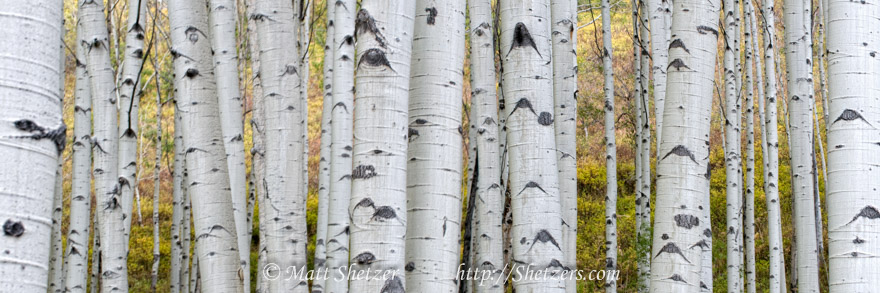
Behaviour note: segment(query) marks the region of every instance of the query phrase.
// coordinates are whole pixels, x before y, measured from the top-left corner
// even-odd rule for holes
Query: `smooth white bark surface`
[[[774,0],[764,0],[763,12],[764,22],[764,58],[766,62],[763,70],[766,75],[765,102],[765,108],[763,122],[766,140],[764,144],[767,155],[763,157],[765,178],[764,187],[767,209],[769,237],[769,259],[770,265],[769,288],[771,293],[785,292],[785,284],[782,280],[785,274],[785,270],[783,258],[783,248],[781,228],[781,211],[779,199],[778,179],[779,159],[777,121],[777,91],[775,51],[776,39],[774,35],[776,30],[775,23]]]
[[[332,92],[334,55],[334,50],[337,46],[334,35],[335,31],[334,19],[335,15],[335,2],[327,1],[326,6],[326,13],[327,17],[324,49],[323,72],[323,98],[320,140],[320,155],[318,175],[318,209],[314,263],[317,270],[326,270],[326,246],[328,239],[327,235],[329,216],[329,194],[332,182],[330,175],[331,150],[332,130],[332,116],[333,96]],[[320,278],[313,281],[312,292],[320,293],[324,292],[325,284],[327,280]],[[347,211],[347,202],[344,210]]]
[[[611,24],[610,1],[602,0],[602,24],[603,46],[602,56],[603,64],[602,69],[604,77],[604,123],[606,182],[605,205],[605,244],[606,270],[614,270],[618,268],[617,218],[617,176],[616,133],[615,123],[617,119],[615,111],[614,81],[612,31]],[[608,279],[605,282],[606,293],[613,293],[617,291],[616,280]]]
[[[741,141],[741,106],[738,83],[738,68],[737,55],[739,51],[738,8],[739,2],[734,0],[724,0],[724,6],[724,54],[723,58],[724,98],[724,110],[722,114],[725,119],[724,128],[724,148],[726,184],[726,254],[727,292],[732,293],[742,292],[742,268],[743,257],[741,244],[743,233],[742,210],[742,174]]]
[[[746,146],[746,159],[744,213],[743,237],[744,243],[744,283],[745,293],[756,293],[756,276],[755,233],[756,229],[755,216],[755,131],[754,94],[754,55],[753,44],[756,40],[750,28],[752,20],[750,15],[752,7],[751,0],[745,0],[743,4],[744,18],[744,25],[745,71],[746,81],[745,88],[746,92],[745,99],[745,129],[747,133]]]

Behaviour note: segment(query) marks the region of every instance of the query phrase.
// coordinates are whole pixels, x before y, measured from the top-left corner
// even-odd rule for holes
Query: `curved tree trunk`
[[[474,204],[476,218],[472,234],[479,237],[472,237],[472,264],[477,264],[476,268],[489,271],[489,278],[481,284],[473,282],[474,291],[480,293],[504,293],[504,285],[498,281],[502,278],[503,258],[502,213],[504,208],[504,192],[500,181],[501,177],[498,104],[496,86],[494,35],[495,29],[492,14],[491,0],[473,0],[468,2],[470,25],[469,32],[470,36],[471,94],[475,128],[471,130],[476,132],[476,146],[475,159],[476,185],[475,200],[470,201]]]
[[[776,100],[777,95],[775,49],[775,23],[774,0],[764,0],[763,13],[765,27],[764,32],[764,58],[766,62],[764,68],[767,79],[765,92],[766,96],[764,119],[764,129],[766,133],[765,147],[767,156],[763,157],[765,179],[764,186],[765,196],[767,203],[767,210],[769,237],[769,261],[770,270],[769,283],[770,293],[785,292],[785,283],[781,280],[784,278],[785,270],[783,258],[783,247],[781,231],[781,212],[779,199],[778,178],[778,165],[779,161]]]
[[[817,234],[815,206],[815,150],[813,119],[815,102],[813,93],[814,87],[813,81],[811,1],[799,0],[786,0],[784,5],[785,39],[786,43],[785,52],[789,94],[789,134],[791,167],[792,193],[794,200],[793,213],[796,244],[796,254],[797,292],[820,292],[818,263]]]
[[[306,249],[307,239],[305,207],[306,197],[303,186],[304,182],[303,138],[302,115],[303,98],[300,94],[301,81],[298,64],[299,52],[296,48],[296,20],[297,13],[290,1],[257,1],[254,14],[260,51],[260,72],[265,120],[263,132],[265,161],[264,179],[265,191],[261,205],[261,214],[266,212],[265,219],[274,219],[265,223],[267,257],[266,264],[276,264],[278,270],[271,272],[278,278],[269,278],[267,284],[269,292],[308,292],[308,284],[303,280],[292,279],[288,270],[298,271],[306,266]]]
[[[465,40],[465,1],[459,0],[442,1],[416,0],[416,14],[415,18],[409,107],[409,141],[407,155],[407,228],[406,235],[407,289],[412,292],[458,292],[457,273],[459,268],[462,208],[462,93]]]
[[[354,129],[352,189],[359,191],[351,196],[349,211],[351,218],[351,261],[353,270],[360,271],[365,269],[403,272],[405,267],[406,201],[406,154],[407,150],[409,83],[415,1],[363,0],[356,27],[358,60],[354,114]],[[405,279],[399,275],[383,280],[352,279],[350,285],[351,292],[403,292]]]
[[[511,262],[519,266],[530,266],[529,270],[546,270],[552,273],[559,273],[563,270],[559,260],[564,259],[563,249],[558,243],[562,238],[562,219],[559,200],[557,156],[555,152],[554,103],[552,97],[545,94],[552,91],[551,37],[550,8],[547,1],[534,0],[518,1],[502,0],[500,4],[501,34],[500,46],[504,67],[502,78],[503,90],[507,131],[512,222],[511,231],[512,245]],[[515,280],[514,289],[518,292],[565,292],[565,283],[562,279],[544,278]]]
[[[877,210],[880,206],[876,191],[880,186],[879,176],[880,152],[876,143],[880,140],[880,132],[876,131],[880,123],[880,103],[877,99],[880,94],[877,86],[880,82],[880,67],[876,56],[880,42],[880,6],[836,0],[827,0],[827,14],[829,105],[829,121],[828,141],[830,150],[828,155],[829,173],[827,190],[829,241],[829,283],[831,292],[863,292],[876,291],[880,284],[880,258],[875,257],[880,253],[880,236],[876,224],[880,214]]]
[[[724,0],[724,58],[723,62],[724,70],[724,111],[723,115],[725,119],[724,128],[724,147],[726,183],[726,238],[727,258],[726,262],[727,282],[727,292],[734,293],[742,291],[742,267],[743,257],[740,245],[743,236],[742,221],[742,170],[741,147],[741,106],[737,76],[739,68],[736,56],[739,52],[739,32],[738,28],[739,18],[736,7],[740,2],[733,0]]]
[[[334,40],[335,28],[334,22],[336,2],[326,1],[326,29],[324,49],[323,72],[323,103],[320,139],[320,153],[318,181],[318,209],[314,263],[316,270],[329,272],[326,267],[326,250],[328,238],[327,234],[329,218],[329,193],[333,183],[330,176],[331,157],[332,123],[333,90],[334,50],[337,46]],[[321,293],[325,292],[327,279],[319,278],[313,281],[312,292]],[[344,210],[347,211],[347,202]]]
[[[247,225],[247,187],[245,158],[243,138],[242,105],[242,99],[240,95],[238,67],[239,62],[236,47],[236,19],[238,10],[235,0],[209,0],[209,21],[215,78],[217,86],[217,95],[219,102],[220,123],[229,174],[229,183],[242,270],[244,272],[250,272],[250,240],[249,233],[250,229]],[[243,273],[243,288],[245,292],[250,292],[250,273]]]
[[[354,68],[355,46],[353,36],[355,32],[356,1],[352,0],[335,1],[334,14],[334,32],[333,39],[337,40],[332,49],[333,58],[332,105],[330,112],[332,116],[331,132],[332,142],[330,146],[330,185],[327,234],[327,269],[332,272],[347,272],[349,261],[349,234],[344,232],[349,231],[350,219],[348,213],[352,192],[351,180],[352,164],[352,120],[354,94]],[[329,278],[326,282],[325,292],[339,293],[348,291],[348,278]]]
[[[93,138],[93,146],[95,192],[98,199],[99,219],[102,248],[101,259],[101,292],[128,291],[125,225],[126,217],[124,203],[117,178],[118,170],[117,160],[118,154],[117,105],[116,107],[117,89],[114,82],[114,74],[110,61],[110,48],[105,20],[103,3],[99,1],[81,1],[79,9],[79,17],[84,32],[80,41],[85,46],[89,46],[86,55],[87,72],[89,73],[91,87],[94,131]]]
[[[711,285],[701,280],[705,252],[711,253],[711,230],[703,214],[708,209],[709,185],[708,163],[710,122],[718,32],[717,28],[719,7],[710,2],[687,0],[678,0],[672,26],[672,35],[676,36],[670,43],[668,86],[661,143],[658,149],[660,158],[657,168],[657,197],[653,238],[651,277],[651,292],[686,292],[711,291]]]
[[[118,126],[119,150],[118,171],[123,212],[125,237],[125,250],[126,256],[129,249],[129,245],[134,197],[138,185],[137,180],[138,141],[139,121],[138,116],[139,110],[140,90],[139,86],[144,54],[145,27],[147,23],[146,14],[146,0],[129,0],[128,7],[128,23],[126,27],[124,58],[122,65],[122,73],[117,95],[119,99],[119,122]]]
[[[174,61],[174,85],[182,122],[182,129],[185,135],[186,163],[188,179],[188,188],[191,198],[196,244],[195,254],[198,262],[198,275],[194,269],[193,274],[199,276],[199,288],[206,292],[243,292],[238,248],[225,152],[223,146],[220,125],[219,109],[213,72],[207,5],[181,0],[173,0],[168,3],[172,47],[177,57]]]

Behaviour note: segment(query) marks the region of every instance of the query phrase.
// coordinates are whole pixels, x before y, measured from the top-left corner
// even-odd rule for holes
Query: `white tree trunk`
[[[815,160],[813,124],[814,90],[813,78],[811,1],[799,0],[785,0],[784,4],[785,40],[786,63],[788,82],[789,136],[791,165],[792,194],[794,198],[793,217],[797,242],[795,249],[796,253],[797,292],[819,292],[819,272],[818,261],[817,238],[815,206]]]
[[[676,36],[669,44],[668,85],[661,143],[658,148],[657,185],[657,197],[653,238],[651,277],[651,292],[687,292],[710,291],[712,284],[701,280],[701,271],[705,269],[703,255],[711,252],[711,230],[704,214],[708,209],[709,187],[709,134],[718,32],[717,30],[719,3],[687,0],[680,0],[676,3],[671,35]]]
[[[785,284],[782,280],[785,273],[783,258],[783,250],[781,230],[781,212],[779,199],[778,178],[778,164],[779,160],[776,100],[777,95],[775,49],[776,40],[774,35],[776,30],[775,23],[774,0],[764,0],[763,13],[765,27],[764,32],[764,58],[766,62],[764,68],[767,80],[765,92],[766,96],[764,119],[763,123],[766,134],[765,146],[767,156],[763,157],[765,179],[764,186],[765,196],[767,203],[767,212],[769,232],[769,265],[770,269],[769,284],[770,293],[784,292]]]
[[[750,16],[752,7],[751,0],[745,0],[743,5],[744,15],[744,34],[746,90],[745,101],[745,129],[747,133],[746,146],[746,158],[745,187],[743,236],[745,260],[744,264],[745,284],[745,293],[756,293],[756,278],[755,233],[756,229],[755,216],[755,150],[754,143],[755,139],[754,88],[755,83],[753,77],[754,72],[753,51],[752,43],[756,41],[750,27],[753,20]]]
[[[615,112],[615,108],[613,57],[610,4],[609,0],[602,0],[602,24],[603,46],[602,56],[603,64],[602,69],[604,76],[604,110],[606,185],[605,202],[605,242],[606,270],[616,270],[618,266],[617,261],[618,250],[617,235],[617,165],[615,123],[617,119]],[[605,292],[612,293],[617,291],[616,281],[609,278],[605,282]]]
[[[417,0],[413,45],[409,108],[409,142],[407,154],[407,189],[406,274],[407,289],[413,292],[458,292],[458,274],[460,254],[462,199],[462,93],[465,40],[465,1],[457,0],[435,2],[431,0]]]
[[[5,251],[0,266],[0,292],[46,292],[47,288],[52,205],[58,159],[64,147],[66,126],[62,122],[61,103],[59,61],[60,55],[58,49],[61,44],[62,30],[62,6],[60,1],[26,2],[4,3],[0,8],[0,50],[4,54],[0,58],[0,105],[4,112],[0,127],[0,155],[4,158],[0,172],[0,198],[4,203],[0,209],[0,220],[3,226],[3,232],[0,236],[0,246]]]
[[[228,167],[222,141],[218,103],[211,56],[210,31],[208,27],[208,9],[206,5],[182,0],[172,0],[168,5],[172,44],[176,57],[174,61],[174,85],[182,122],[182,128],[185,135],[186,161],[188,180],[188,190],[191,195],[196,243],[196,254],[199,264],[200,288],[206,292],[242,292],[241,270],[230,191]]]
[[[110,61],[110,47],[104,15],[104,9],[102,1],[81,1],[79,8],[79,19],[82,23],[83,33],[79,42],[88,47],[86,51],[86,60],[91,86],[94,131],[93,138],[93,146],[95,192],[98,199],[99,221],[102,246],[101,257],[101,286],[103,292],[120,291],[128,291],[126,256],[125,220],[124,203],[117,178],[118,170],[117,160],[118,156],[117,105],[117,89],[114,82],[114,74]]]
[[[829,283],[831,292],[863,292],[876,291],[880,284],[880,258],[875,257],[880,253],[880,235],[877,224],[880,205],[876,192],[880,184],[877,179],[880,174],[880,154],[877,143],[880,139],[877,129],[880,124],[880,103],[877,99],[880,94],[880,68],[877,57],[880,41],[880,6],[837,0],[827,0],[827,12],[829,110],[828,153],[828,182],[827,191],[829,240]]]
[[[209,0],[209,20],[215,78],[217,86],[217,96],[219,101],[220,123],[229,174],[229,183],[239,250],[241,267],[243,272],[250,272],[250,240],[247,223],[247,187],[245,158],[243,138],[242,101],[240,94],[239,82],[236,31],[237,4],[235,0]],[[243,287],[245,292],[249,292],[250,273],[243,273]]]
[[[87,288],[90,229],[91,223],[91,145],[91,101],[89,80],[85,62],[84,48],[80,42],[75,43],[76,57],[74,103],[74,117],[71,191],[69,211],[69,226],[65,259],[66,267],[64,285],[64,292],[80,293],[85,292]],[[77,33],[82,34],[81,28],[77,24]]]
[[[151,291],[156,292],[159,275],[160,255],[160,236],[159,203],[161,199],[161,192],[160,194],[161,182],[162,136],[162,106],[161,95],[159,95],[157,89],[156,102],[156,133],[154,177],[153,209],[152,213],[153,235],[153,261],[151,271]]]
[[[125,28],[126,32],[124,58],[121,67],[121,78],[116,96],[119,96],[119,121],[118,125],[119,151],[118,167],[119,183],[124,220],[125,252],[128,253],[134,198],[138,185],[137,180],[138,142],[139,120],[138,120],[140,93],[140,76],[145,50],[144,46],[146,19],[146,5],[148,1],[142,0],[128,0],[128,22]]]
[[[352,189],[358,191],[351,196],[349,211],[351,218],[351,262],[355,271],[372,270],[403,272],[405,267],[406,203],[406,155],[407,151],[409,83],[415,1],[363,0],[356,27],[358,56],[354,116],[354,129]],[[404,292],[405,277],[399,275],[384,279],[352,279],[350,285],[351,292]]]
[[[331,48],[333,57],[332,104],[330,112],[332,122],[331,126],[330,165],[330,186],[328,214],[327,241],[327,270],[336,273],[341,272],[346,273],[349,262],[349,235],[350,217],[348,213],[352,191],[351,181],[352,177],[352,140],[354,88],[355,48],[354,40],[356,9],[356,1],[352,0],[335,1],[334,14],[334,47]],[[348,278],[337,278],[326,280],[325,292],[348,292]]]
[[[639,292],[648,292],[650,287],[651,221],[651,153],[650,99],[649,95],[650,85],[650,64],[647,38],[649,34],[647,26],[649,19],[645,2],[641,0],[635,2],[642,10],[640,14],[638,8],[634,10],[633,20],[635,29],[639,29],[634,46],[635,56],[639,62],[636,75],[638,84],[635,91],[637,139],[636,174],[637,181],[636,188],[636,239],[638,264]]]
[[[724,128],[724,150],[726,178],[726,244],[727,252],[726,268],[727,276],[727,292],[734,293],[742,291],[742,268],[743,257],[740,243],[743,235],[742,210],[742,170],[741,147],[741,107],[737,75],[738,65],[736,56],[739,52],[738,48],[739,44],[738,14],[735,8],[740,2],[733,0],[724,0],[724,58],[723,62],[724,70],[724,111],[723,115],[725,119]]]
[[[653,62],[653,78],[654,108],[656,124],[656,145],[659,146],[661,137],[667,85],[667,69],[669,54],[669,45],[671,40],[672,10],[672,1],[656,0],[644,0],[648,2],[646,11],[650,19],[650,43],[651,55]]]
[[[188,265],[188,258],[183,257],[190,252],[183,250],[184,227],[189,221],[188,210],[184,210],[186,196],[184,195],[186,187],[184,183],[185,163],[185,149],[182,142],[184,138],[181,127],[180,112],[175,98],[174,103],[175,107],[174,124],[174,144],[172,211],[171,236],[171,248],[170,255],[171,259],[170,272],[170,293],[184,292],[183,280],[185,279],[182,274]]]
[[[529,270],[546,270],[560,275],[563,269],[561,262],[564,258],[563,248],[558,244],[562,239],[562,218],[559,200],[558,175],[554,122],[554,100],[546,94],[552,91],[551,30],[549,1],[507,1],[500,1],[501,37],[500,47],[504,66],[502,80],[505,103],[503,116],[507,117],[506,125],[509,154],[512,225],[511,230],[512,246],[511,261],[523,270],[530,265]],[[513,282],[516,292],[565,292],[565,282],[559,278],[530,278]]]
[[[51,248],[50,254],[49,269],[48,292],[61,292],[63,287],[63,254],[62,233],[61,228],[63,216],[63,165],[64,163],[63,156],[59,156],[56,170],[52,211]],[[62,77],[64,74],[64,70],[62,67],[60,70]],[[62,97],[63,100],[63,88],[61,88]]]
[[[577,32],[577,0],[551,0],[553,80],[553,85],[556,140],[560,201],[562,216],[562,244],[564,259],[560,260],[563,266],[570,269],[576,269],[577,265],[577,168],[576,132],[577,128]],[[575,293],[577,289],[576,278],[566,278],[566,292]]]
[[[326,271],[326,246],[328,239],[327,234],[329,218],[329,192],[333,182],[330,176],[331,153],[333,92],[334,52],[337,45],[334,38],[335,28],[334,21],[336,4],[332,1],[326,1],[326,19],[327,17],[325,36],[323,68],[323,104],[320,140],[320,153],[318,181],[318,215],[317,219],[315,253],[314,260],[316,271]],[[313,281],[312,292],[323,293],[326,286],[326,278],[319,278]],[[347,200],[343,210],[347,212]]]
[[[265,222],[265,237],[267,248],[267,264],[274,264],[278,266],[276,270],[271,270],[270,274],[279,277],[267,279],[269,292],[308,292],[308,282],[291,277],[287,271],[291,268],[296,271],[306,267],[306,243],[307,245],[304,184],[303,136],[303,98],[300,94],[300,69],[297,62],[300,57],[295,42],[298,37],[296,30],[297,15],[291,1],[257,1],[253,17],[257,29],[260,58],[260,71],[263,100],[264,130],[265,173],[264,177],[265,193],[260,204],[261,210],[270,221]]]
[[[495,28],[492,15],[491,0],[474,0],[468,2],[470,25],[468,33],[470,34],[471,96],[474,116],[470,116],[474,122],[476,135],[475,176],[477,181],[474,204],[476,218],[472,235],[472,265],[481,270],[489,271],[489,278],[481,284],[475,281],[473,285],[474,291],[478,293],[502,293],[505,289],[502,281],[503,257],[502,215],[504,207],[504,191],[501,186],[500,154],[498,101],[496,89],[497,85],[495,67]]]
[[[92,253],[91,269],[90,276],[90,291],[93,293],[97,293],[99,289],[100,285],[100,279],[98,276],[100,273],[100,262],[101,264],[100,255],[101,251],[100,242],[100,234],[98,230],[100,225],[99,220],[98,213],[95,213],[94,221],[92,224],[93,230],[91,234],[93,235],[92,242],[93,242]]]

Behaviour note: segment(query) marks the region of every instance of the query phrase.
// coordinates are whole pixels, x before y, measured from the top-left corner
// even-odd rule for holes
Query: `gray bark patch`
[[[396,213],[392,207],[388,206],[379,206],[375,211],[372,217],[372,219],[378,219],[382,220],[387,219],[392,219],[397,218],[397,217]]]
[[[697,163],[693,154],[688,148],[682,145],[677,145],[660,160],[663,160],[672,155],[686,157],[690,158],[694,163]]]
[[[681,39],[674,39],[670,44],[668,49],[679,48],[683,49],[685,52],[689,53],[689,49],[687,49],[685,45]]]
[[[356,24],[355,29],[358,36],[364,33],[372,34],[375,38],[380,47],[384,48],[386,47],[384,38],[376,24],[375,20],[366,9],[360,9],[356,17]]]
[[[687,284],[687,282],[678,274],[674,274],[670,277],[665,279]]]
[[[846,121],[853,121],[857,119],[862,121],[870,125],[863,117],[863,116],[856,111],[849,109],[845,109],[840,115],[832,124],[836,123],[841,120]]]
[[[530,47],[534,49],[536,53],[538,53],[539,57],[543,58],[540,53],[536,46],[536,44],[529,31],[525,24],[520,22],[515,25],[513,43],[512,41],[511,47],[507,55],[508,55],[515,49],[522,47]]]
[[[364,252],[355,256],[353,260],[358,264],[361,265],[369,265],[373,263],[376,259],[374,255],[370,252]]]
[[[66,133],[67,127],[63,120],[58,127],[54,129],[48,129],[37,124],[31,120],[25,119],[14,121],[13,123],[16,129],[22,131],[31,133],[31,135],[15,137],[16,138],[27,138],[35,140],[49,139],[54,143],[59,154],[63,151],[66,145]]]
[[[665,253],[677,254],[681,256],[686,262],[691,263],[685,256],[677,245],[672,242],[669,242],[660,249],[660,250],[654,258],[658,257],[660,254]]]
[[[557,249],[561,250],[560,247],[557,242],[547,230],[540,230],[533,239],[532,244],[529,249],[530,251],[538,241],[545,244],[549,242],[550,243],[554,245]]]
[[[691,249],[695,247],[703,249],[709,249],[710,247],[705,240],[701,240],[699,241],[690,247],[688,248]]]
[[[553,115],[548,112],[541,112],[538,118],[538,123],[544,126],[548,126],[553,124],[554,118],[553,120]]]
[[[521,99],[517,101],[515,107],[508,116],[512,116],[514,112],[521,108],[527,109],[533,113],[533,114],[537,115],[530,101],[526,98],[521,98]]]
[[[436,8],[434,7],[430,7],[425,9],[426,10],[424,11],[428,13],[427,20],[427,24],[430,25],[434,25],[436,20],[436,16],[438,15],[438,12]]]
[[[5,222],[3,226],[4,235],[14,237],[19,237],[24,233],[25,229],[22,223],[18,221],[13,221],[10,219]]]
[[[393,70],[386,56],[385,52],[379,49],[375,48],[371,48],[366,51],[362,56],[358,63],[358,67],[365,63],[369,66],[376,67],[386,67],[389,69]]]
[[[875,208],[871,206],[866,206],[855,216],[853,218],[847,225],[851,224],[852,223],[858,219],[863,217],[871,220],[880,218],[880,212]]]
[[[704,35],[708,33],[711,33],[717,37],[718,36],[718,32],[716,29],[706,26],[702,26],[702,25],[697,27],[697,32]]]
[[[681,59],[677,58],[668,64],[667,69],[674,67],[676,71],[677,69],[679,72],[682,68],[689,69],[690,69]]]
[[[354,179],[368,179],[373,177],[377,175],[374,166],[370,165],[360,165],[354,168],[351,175],[353,180]]]
[[[402,282],[399,277],[396,276],[387,280],[386,280],[383,286],[380,291],[380,293],[405,293],[405,291]]]
[[[678,214],[674,216],[674,221],[676,222],[676,226],[681,227],[686,229],[690,229],[694,227],[699,226],[699,218],[695,216],[686,214]]]

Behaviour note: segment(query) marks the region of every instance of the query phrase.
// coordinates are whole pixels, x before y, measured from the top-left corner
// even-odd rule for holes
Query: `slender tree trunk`
[[[653,71],[654,106],[656,125],[656,144],[659,148],[661,138],[664,112],[667,84],[667,69],[669,54],[669,46],[671,37],[672,11],[672,1],[656,0],[647,0],[647,9],[646,11],[650,18],[650,36],[651,54],[653,62],[652,72]]]
[[[139,120],[138,120],[140,93],[139,86],[144,54],[144,45],[145,33],[144,28],[147,22],[146,15],[146,0],[128,0],[128,22],[126,28],[125,46],[121,72],[121,78],[117,95],[119,99],[119,122],[118,126],[119,142],[119,154],[118,166],[119,184],[124,221],[124,239],[126,256],[129,249],[129,240],[130,236],[134,195],[138,186],[137,180],[138,142]]]
[[[88,279],[88,259],[91,218],[90,214],[91,208],[91,145],[91,101],[89,80],[85,62],[84,48],[80,42],[75,43],[76,56],[74,102],[74,117],[71,192],[71,197],[69,211],[69,226],[65,259],[66,265],[64,285],[64,292],[72,292],[77,293],[86,292]],[[77,33],[82,35],[82,29],[77,24]]]
[[[79,18],[82,23],[83,34],[80,42],[87,47],[86,54],[87,71],[89,74],[91,87],[94,130],[93,140],[95,144],[93,148],[95,192],[98,198],[101,240],[103,247],[101,255],[101,283],[103,292],[120,291],[124,292],[128,290],[126,256],[125,217],[124,203],[117,179],[118,169],[118,149],[117,140],[119,134],[116,128],[117,122],[117,110],[116,106],[117,90],[114,81],[114,74],[110,61],[110,49],[105,20],[103,3],[99,1],[81,1],[79,9]]]
[[[577,267],[577,174],[576,141],[577,119],[577,41],[576,37],[577,19],[577,0],[551,0],[551,34],[553,61],[553,83],[556,141],[560,199],[563,225],[562,229],[563,266],[572,269]],[[566,292],[575,293],[577,289],[576,278],[566,278]]]
[[[651,277],[651,292],[686,292],[711,291],[711,284],[701,280],[701,271],[705,269],[703,254],[711,253],[711,230],[704,213],[708,209],[709,187],[709,175],[708,170],[710,121],[718,31],[717,31],[719,3],[684,0],[680,0],[676,3],[671,35],[676,36],[670,43],[668,87],[662,136],[658,149],[660,158],[657,168],[657,201],[655,207],[657,218],[655,219]]]
[[[265,120],[264,131],[265,172],[263,182],[266,188],[261,205],[261,214],[266,213],[266,226],[267,264],[278,265],[267,274],[278,278],[268,277],[269,292],[308,292],[308,284],[303,280],[291,279],[288,270],[298,271],[306,266],[306,246],[307,242],[305,208],[306,196],[303,192],[304,177],[303,144],[302,109],[303,103],[299,88],[301,84],[298,62],[299,55],[295,41],[298,37],[295,29],[298,15],[290,1],[257,1],[254,14],[260,52],[260,71]]]
[[[742,238],[742,188],[741,131],[740,126],[741,122],[740,101],[737,74],[738,67],[736,57],[739,52],[738,31],[738,15],[735,9],[739,2],[734,0],[724,0],[724,6],[724,66],[724,95],[725,141],[724,148],[726,179],[726,221],[727,259],[726,263],[727,273],[727,292],[733,293],[742,291],[742,249],[739,244]]]
[[[235,0],[209,0],[209,20],[215,78],[217,86],[217,96],[219,101],[220,123],[229,174],[229,183],[242,270],[249,273],[250,251],[250,239],[248,235],[247,218],[247,187],[245,158],[243,138],[242,101],[240,94],[238,68],[238,60],[236,48],[236,28],[237,6]],[[249,292],[250,274],[244,273],[243,286],[245,292]]]
[[[745,22],[744,29],[745,67],[746,85],[745,114],[747,138],[746,141],[746,165],[744,215],[744,232],[743,236],[745,253],[745,264],[744,268],[745,278],[745,292],[750,293],[756,293],[755,240],[755,233],[756,229],[755,218],[755,170],[755,152],[754,141],[755,137],[754,100],[754,83],[753,74],[754,70],[752,57],[754,58],[752,43],[755,42],[754,37],[750,29],[752,20],[749,15],[752,7],[751,0],[745,0],[743,5]]]
[[[92,235],[93,235],[93,239],[92,254],[90,280],[90,289],[92,293],[98,292],[100,285],[100,279],[98,276],[100,273],[100,267],[101,262],[100,255],[101,251],[100,242],[100,234],[98,230],[100,225],[98,214],[96,211],[94,218]]]
[[[651,150],[650,99],[649,95],[650,85],[650,55],[647,38],[649,34],[648,28],[649,18],[645,1],[639,0],[638,3],[641,8],[639,28],[638,47],[633,49],[639,50],[639,87],[640,91],[636,93],[637,104],[641,105],[637,117],[641,116],[641,121],[636,125],[639,129],[638,143],[640,149],[638,158],[640,167],[638,175],[641,179],[637,187],[636,199],[637,213],[636,225],[637,229],[637,245],[639,276],[639,292],[648,292],[650,285],[651,233],[651,157]]]
[[[880,103],[876,100],[880,94],[876,85],[880,83],[880,67],[876,56],[880,42],[880,7],[853,2],[834,0],[828,0],[827,5],[828,68],[829,108],[828,144],[835,147],[828,154],[829,174],[827,190],[829,240],[829,283],[831,292],[864,292],[875,291],[880,285],[880,259],[875,257],[880,251],[880,234],[875,226],[880,214],[877,209],[880,205],[876,192],[880,181],[876,180],[880,171],[875,166],[880,163],[880,154],[877,143],[880,139],[877,128],[880,123]]]
[[[327,267],[329,271],[346,273],[349,262],[349,234],[344,232],[349,231],[350,219],[348,213],[352,192],[351,185],[352,173],[352,119],[354,95],[354,68],[355,46],[354,41],[356,9],[356,1],[352,0],[336,1],[334,9],[334,45],[332,54],[333,58],[332,105],[330,112],[332,116],[330,155],[330,185],[327,236]],[[330,278],[326,283],[325,292],[348,292],[348,278]]]
[[[602,53],[604,81],[604,112],[606,181],[605,208],[605,242],[606,270],[616,270],[618,266],[617,252],[618,248],[617,239],[617,165],[615,125],[617,118],[615,112],[615,106],[612,39],[610,4],[609,0],[602,0],[602,23],[603,49]],[[606,292],[612,293],[617,291],[616,280],[608,278],[605,282]]]
[[[225,152],[223,146],[220,125],[219,109],[213,72],[207,5],[180,0],[172,0],[168,8],[171,25],[171,38],[173,49],[177,57],[174,61],[174,85],[179,108],[181,112],[182,128],[185,135],[186,161],[188,173],[188,190],[192,196],[194,227],[196,234],[196,253],[200,266],[200,288],[208,292],[243,292],[235,226]]]
[[[61,227],[63,215],[63,157],[59,155],[56,170],[53,201],[52,206],[51,249],[50,253],[49,266],[48,292],[61,292],[63,287],[63,248]],[[63,67],[60,71],[62,76],[64,72]],[[63,98],[63,86],[62,88],[62,100]]]
[[[793,260],[797,262],[797,292],[820,292],[817,242],[813,240],[817,238],[815,206],[815,151],[813,119],[815,101],[813,97],[813,82],[811,1],[799,0],[786,0],[784,10],[786,50],[786,61],[789,95],[789,133],[792,180],[792,195],[794,199],[794,216],[795,235],[798,240],[795,248],[797,259]]]
[[[319,182],[318,189],[318,213],[314,262],[317,270],[329,272],[326,266],[327,231],[328,231],[330,190],[334,182],[331,180],[330,169],[332,159],[331,152],[332,130],[333,91],[334,51],[338,46],[335,41],[335,28],[334,21],[336,4],[332,1],[326,1],[326,29],[324,49],[323,74],[323,104],[320,140]],[[321,293],[325,291],[327,279],[319,278],[313,281],[312,292]],[[347,212],[347,200],[343,210]]]
[[[161,199],[161,195],[160,191],[161,185],[161,169],[162,147],[162,105],[161,96],[157,91],[156,100],[156,153],[154,171],[154,178],[153,209],[152,219],[153,223],[153,260],[151,274],[151,291],[156,293],[159,275],[160,255],[160,237],[159,214],[159,203]]]
[[[416,135],[408,130],[408,110],[411,51],[415,12],[415,1],[363,0],[356,25],[358,59],[354,116],[354,131],[352,189],[359,191],[351,196],[349,211],[351,218],[351,257],[352,269],[359,273],[364,270],[403,271],[405,267],[406,203],[406,166],[407,138]],[[404,292],[404,276],[395,276],[387,279],[352,279],[350,285],[351,292]],[[336,87],[341,86],[335,81]]]
[[[545,94],[552,90],[551,37],[550,9],[548,1],[518,1],[502,0],[500,4],[501,34],[501,48],[504,66],[502,77],[504,96],[508,146],[509,153],[512,224],[511,229],[512,247],[511,262],[517,266],[529,266],[528,270],[545,270],[551,273],[560,273],[563,269],[559,262],[564,256],[563,249],[558,243],[562,238],[562,219],[559,200],[557,157],[555,152],[554,101]],[[514,280],[514,289],[518,292],[565,292],[565,283],[562,279]]]
[[[497,85],[495,66],[494,34],[495,30],[492,14],[491,0],[468,1],[470,24],[469,32],[470,36],[471,94],[474,126],[476,150],[475,154],[476,192],[470,201],[474,206],[474,214],[479,220],[474,219],[474,231],[472,231],[472,265],[489,273],[488,277],[483,284],[473,281],[473,290],[478,293],[504,293],[504,284],[499,282],[503,272],[503,251],[505,247],[502,234],[502,214],[504,207],[504,191],[501,186],[500,154],[498,102],[496,89]]]
[[[184,195],[186,187],[184,183],[185,163],[185,150],[183,141],[184,137],[182,132],[179,109],[177,105],[177,101],[175,98],[174,134],[173,189],[171,235],[171,249],[170,254],[171,258],[170,273],[170,292],[173,293],[183,292],[185,278],[182,275],[188,264],[185,257],[189,252],[188,250],[183,250],[184,228],[184,219],[188,219],[188,215],[184,209],[186,196]]]
[[[462,203],[462,93],[465,40],[465,1],[455,0],[436,3],[432,0],[417,0],[414,32],[409,110],[409,141],[407,155],[407,210],[406,259],[408,271],[406,275],[407,289],[413,292],[458,292],[457,275],[459,269]]]
[[[775,23],[774,0],[764,0],[763,13],[765,27],[764,32],[764,58],[766,62],[764,68],[767,77],[766,90],[766,110],[763,117],[766,136],[765,146],[767,156],[763,159],[765,165],[764,169],[765,177],[764,187],[767,204],[767,211],[769,232],[770,266],[769,287],[771,293],[784,292],[785,284],[782,280],[785,271],[783,260],[783,246],[781,238],[781,215],[778,184],[778,165],[779,160],[776,103],[777,91],[775,49],[776,40],[774,35],[776,30]]]

